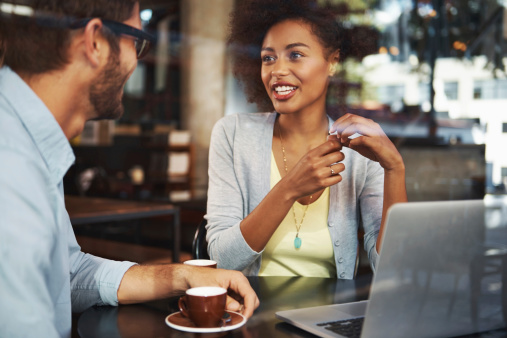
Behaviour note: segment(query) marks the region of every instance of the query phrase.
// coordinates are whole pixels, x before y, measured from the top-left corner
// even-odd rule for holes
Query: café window
[[[448,100],[457,100],[458,98],[458,82],[445,82],[444,85],[444,91],[446,96]]]
[[[474,89],[473,96],[474,99],[481,99],[482,95],[482,88],[478,87],[474,85]]]
[[[398,84],[394,85],[380,86],[377,91],[379,101],[386,104],[391,104],[403,101],[404,95],[405,90],[404,85],[399,85]]]
[[[487,100],[496,99],[504,99],[507,95],[507,79],[491,79],[487,80],[482,80],[474,81],[474,99],[483,99]]]
[[[429,102],[430,102],[430,90],[429,83],[427,82],[422,82],[418,84],[419,88],[419,91],[420,103]]]

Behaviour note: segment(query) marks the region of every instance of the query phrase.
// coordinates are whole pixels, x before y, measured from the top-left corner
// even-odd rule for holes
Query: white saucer
[[[233,330],[240,327],[246,323],[246,318],[241,314],[236,312],[230,311],[225,311],[231,315],[231,321],[222,327],[202,328],[197,327],[187,318],[183,316],[180,312],[176,312],[166,317],[165,321],[167,325],[175,329],[188,332],[201,333],[211,333],[228,331]]]

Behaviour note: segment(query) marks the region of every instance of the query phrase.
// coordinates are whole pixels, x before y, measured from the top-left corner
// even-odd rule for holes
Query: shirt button
[[[334,225],[331,221],[329,224],[329,227],[333,227]]]
[[[345,272],[343,272],[340,274],[340,278],[344,278],[345,276]]]
[[[343,263],[344,259],[343,261],[343,258],[339,258],[338,263]]]
[[[336,245],[334,246],[339,246],[340,245],[339,240],[336,240],[334,244]]]

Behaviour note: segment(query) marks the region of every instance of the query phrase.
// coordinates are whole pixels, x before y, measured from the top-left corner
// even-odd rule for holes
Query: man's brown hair
[[[136,0],[9,0],[8,2],[17,5],[30,6],[35,12],[34,18],[30,18],[14,15],[0,15],[0,65],[3,57],[3,63],[17,72],[28,74],[39,74],[50,71],[60,69],[68,63],[68,52],[71,36],[71,29],[61,27],[58,22],[63,22],[67,20],[87,18],[102,18],[121,22],[126,20],[132,16]],[[112,46],[113,51],[118,49],[118,41],[112,35],[106,33],[105,35]],[[49,20],[40,20],[41,16],[49,18]]]

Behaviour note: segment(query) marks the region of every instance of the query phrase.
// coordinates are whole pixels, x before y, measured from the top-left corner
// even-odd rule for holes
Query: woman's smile
[[[287,100],[295,95],[296,91],[298,87],[288,83],[284,82],[276,82],[276,83],[272,85],[273,95],[276,100]]]

